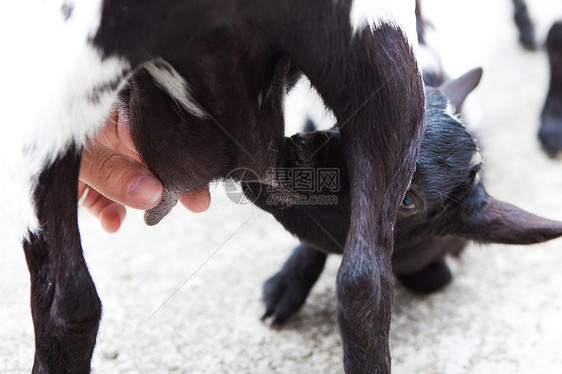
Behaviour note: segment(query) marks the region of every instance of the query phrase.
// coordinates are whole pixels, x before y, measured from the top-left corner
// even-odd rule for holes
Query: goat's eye
[[[408,212],[413,210],[417,207],[416,206],[414,202],[411,197],[407,194],[406,195],[404,198],[400,207],[403,210]]]

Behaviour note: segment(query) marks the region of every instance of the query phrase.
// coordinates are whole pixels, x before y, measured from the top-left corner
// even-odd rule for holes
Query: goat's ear
[[[476,68],[455,79],[446,82],[439,86],[438,89],[442,94],[446,98],[454,105],[457,113],[460,112],[462,105],[469,93],[475,89],[480,82],[483,72],[482,68]]]
[[[535,215],[515,206],[499,200],[487,195],[484,204],[473,210],[467,217],[463,231],[464,236],[470,239],[482,242],[512,244],[531,244],[544,242],[562,236],[562,222],[555,221]]]

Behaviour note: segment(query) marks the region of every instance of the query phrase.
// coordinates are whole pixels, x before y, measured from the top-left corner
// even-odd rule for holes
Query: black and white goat
[[[489,196],[486,192],[480,177],[482,161],[476,142],[451,108],[459,108],[466,96],[479,82],[482,70],[476,69],[456,79],[445,83],[438,88],[426,88],[426,122],[425,133],[412,183],[401,204],[394,231],[395,239],[392,265],[397,278],[410,290],[423,293],[435,291],[451,281],[452,275],[445,260],[448,255],[458,255],[471,240],[485,243],[529,244],[542,242],[562,236],[562,223],[542,218]],[[248,194],[257,206],[271,213],[289,231],[302,241],[280,270],[264,284],[263,300],[266,307],[264,318],[270,318],[274,324],[281,324],[301,308],[322,271],[328,254],[342,254],[349,225],[348,213],[351,208],[349,185],[341,136],[337,127],[324,131],[314,131],[309,122],[307,132],[287,138],[285,167],[296,173],[300,170],[340,170],[340,182],[336,189],[331,185],[305,191],[294,188],[295,179],[278,181],[275,187],[253,183],[244,185]],[[326,204],[310,204],[311,201],[320,201]]]
[[[153,224],[172,207],[179,193],[225,176],[232,170],[243,166],[263,174],[270,167],[285,163],[282,106],[284,90],[295,69],[304,72],[342,124],[341,137],[350,177],[350,228],[338,277],[338,318],[343,342],[345,371],[349,373],[390,373],[388,335],[393,289],[391,258],[395,216],[412,177],[423,130],[424,92],[415,55],[414,0],[324,0],[320,1],[266,0],[162,0],[18,1],[0,4],[0,43],[5,54],[0,71],[2,86],[3,139],[0,146],[6,213],[16,218],[31,277],[31,305],[36,341],[33,373],[88,373],[101,313],[101,304],[83,257],[77,221],[77,181],[83,144],[103,126],[121,88],[130,81],[122,96],[126,101],[121,108],[129,117],[133,139],[145,163],[162,181],[167,192],[160,206],[146,215]]]

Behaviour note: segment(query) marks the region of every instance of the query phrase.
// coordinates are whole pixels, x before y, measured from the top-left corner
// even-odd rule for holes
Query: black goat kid
[[[449,283],[452,277],[445,260],[445,256],[458,254],[471,240],[487,243],[529,244],[542,242],[562,235],[562,223],[535,216],[516,207],[495,199],[487,194],[480,178],[482,162],[475,141],[450,109],[452,105],[459,109],[466,96],[479,82],[482,70],[476,69],[435,89],[428,88],[426,94],[426,129],[412,183],[402,202],[394,230],[395,242],[392,265],[399,280],[409,289],[419,292],[431,292]],[[272,317],[273,323],[282,323],[300,309],[323,269],[328,253],[342,253],[349,225],[348,217],[351,206],[345,156],[338,127],[326,131],[315,131],[295,135],[286,140],[286,167],[295,170],[313,168],[340,170],[339,190],[327,188],[311,192],[304,198],[289,185],[278,183],[273,187],[254,183],[244,185],[249,196],[256,197],[255,204],[269,212],[289,231],[302,240],[280,271],[265,283],[263,299],[266,305],[265,317]],[[311,195],[336,196],[338,205],[307,205]],[[326,197],[315,201],[331,201]]]

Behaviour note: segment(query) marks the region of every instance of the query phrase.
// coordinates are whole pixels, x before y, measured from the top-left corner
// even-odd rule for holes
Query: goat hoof
[[[521,30],[519,37],[519,41],[522,46],[527,50],[530,51],[535,51],[537,48],[537,44],[535,38],[535,32],[533,27]]]
[[[428,265],[418,272],[404,275],[398,275],[398,279],[405,287],[414,292],[421,293],[429,293],[434,292],[442,288],[451,282],[452,278],[451,272],[448,266],[445,262],[437,262]]]
[[[296,313],[304,304],[310,290],[306,283],[294,275],[279,272],[264,283],[263,290],[263,301],[267,310],[262,317],[262,320],[267,320],[271,326],[284,324],[289,317]]]
[[[544,151],[551,157],[556,157],[562,150],[562,109],[562,95],[556,95],[552,92],[549,92],[543,111],[541,118],[541,125],[538,136]]]
[[[551,74],[550,85],[541,116],[541,124],[539,132],[539,139],[544,150],[550,157],[556,157],[562,150],[562,20],[553,25],[547,38],[546,46],[548,51]]]

